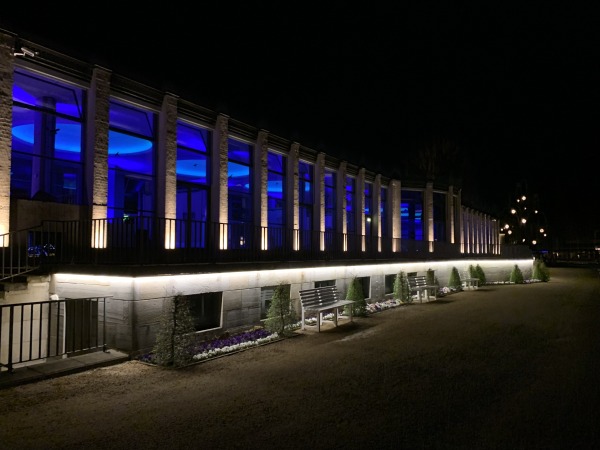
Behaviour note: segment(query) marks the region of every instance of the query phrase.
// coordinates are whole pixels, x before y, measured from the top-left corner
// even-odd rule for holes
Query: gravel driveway
[[[525,285],[484,286],[478,290],[453,294],[435,302],[403,306],[347,322],[337,328],[325,327],[320,334],[311,329],[285,340],[179,370],[162,369],[134,361],[0,391],[0,449],[388,449],[592,449],[600,440],[600,282],[596,268],[550,268],[550,282]]]

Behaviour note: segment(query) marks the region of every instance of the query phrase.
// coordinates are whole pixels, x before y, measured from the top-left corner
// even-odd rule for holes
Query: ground
[[[450,295],[434,302],[399,307],[340,324],[338,328],[328,325],[319,333],[311,329],[285,340],[177,370],[159,368],[134,361],[17,387],[0,390],[0,449],[188,449],[255,449],[282,448],[294,449],[435,448],[534,449],[593,448],[600,436],[596,422],[600,412],[600,341],[598,337],[600,280],[595,269],[552,269],[549,283],[491,286]]]

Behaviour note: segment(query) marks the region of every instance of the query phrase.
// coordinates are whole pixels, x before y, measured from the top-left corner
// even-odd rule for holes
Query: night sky
[[[530,196],[537,194],[550,223],[550,233],[589,239],[600,225],[595,206],[600,193],[597,162],[600,97],[600,31],[594,11],[539,1],[520,4],[434,6],[421,2],[376,8],[377,4],[362,4],[352,7],[344,2],[324,2],[313,10],[283,2],[245,2],[238,6],[233,2],[152,11],[148,5],[143,12],[110,7],[107,12],[83,11],[69,15],[54,4],[35,7],[35,12],[2,12],[0,27],[77,59],[101,65],[117,73],[260,128],[382,174],[401,178],[416,149],[432,142],[452,142],[458,150],[450,171],[461,179],[464,201],[495,214],[507,210],[519,182]]]

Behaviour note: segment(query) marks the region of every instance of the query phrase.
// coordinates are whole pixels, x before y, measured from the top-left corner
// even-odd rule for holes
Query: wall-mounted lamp
[[[21,47],[21,52],[16,52],[15,51],[14,56],[24,56],[35,57],[38,53],[31,50],[26,47]]]

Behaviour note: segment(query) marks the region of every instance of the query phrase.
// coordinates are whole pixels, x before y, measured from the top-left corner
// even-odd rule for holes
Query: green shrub
[[[267,313],[267,317],[264,323],[265,328],[272,333],[277,333],[281,336],[291,333],[290,329],[297,321],[296,313],[293,307],[290,297],[290,288],[289,284],[280,283],[274,290],[270,305]]]
[[[347,300],[352,300],[354,303],[350,305],[353,309],[353,315],[356,316],[363,316],[363,317],[367,315],[367,304],[364,296],[361,282],[358,277],[354,277],[349,285],[346,297]],[[346,307],[344,311],[349,312],[348,307]]]
[[[550,277],[549,275],[549,271],[543,260],[535,259],[533,265],[532,278],[545,282],[549,281]]]
[[[463,289],[462,288],[462,282],[457,268],[456,267],[452,267],[448,283],[448,287],[452,289],[459,290]]]
[[[157,334],[156,341],[152,351],[154,360],[157,365],[172,367],[180,367],[190,363],[193,359],[192,350],[195,329],[193,320],[186,297],[182,295],[176,295],[171,302],[169,309],[161,316],[161,326]]]
[[[404,303],[404,302],[409,303],[412,299],[409,290],[408,281],[406,275],[403,271],[399,271],[401,272],[397,273],[394,282],[394,286],[393,290],[394,298],[399,300]]]
[[[515,264],[511,272],[509,280],[512,283],[519,284],[523,284],[524,282],[524,277],[521,270],[517,264]]]
[[[477,264],[474,269],[474,271],[475,275],[471,275],[473,278],[473,276],[479,279],[479,285],[485,285],[487,282],[485,274],[482,268],[479,264]]]

